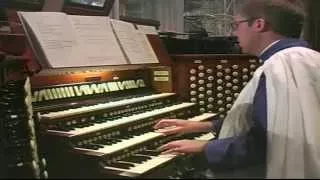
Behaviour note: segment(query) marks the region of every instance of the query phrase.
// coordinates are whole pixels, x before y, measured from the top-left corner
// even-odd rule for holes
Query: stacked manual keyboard
[[[162,133],[154,132],[153,127],[160,119],[169,118],[175,118],[184,119],[192,121],[201,121],[210,120],[216,115],[212,113],[199,114],[194,103],[176,101],[174,93],[158,93],[140,97],[101,104],[87,106],[71,109],[40,114],[38,114],[38,118],[47,128],[47,140],[51,139],[53,141],[45,141],[49,144],[48,151],[51,151],[51,155],[47,155],[57,161],[53,170],[59,167],[64,169],[68,168],[68,173],[62,176],[59,170],[57,177],[65,176],[70,177],[93,177],[97,174],[101,177],[143,177],[173,161],[178,157],[175,155],[162,155],[156,149],[161,145],[172,140],[186,138],[190,139],[209,140],[215,137],[210,133],[205,134],[197,133],[189,135],[176,135],[164,137]],[[78,169],[87,169],[82,172]],[[58,155],[55,153],[62,152]]]

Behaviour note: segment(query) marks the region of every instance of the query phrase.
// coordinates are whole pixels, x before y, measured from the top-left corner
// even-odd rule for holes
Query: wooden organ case
[[[198,104],[199,111],[203,113],[208,112],[213,112],[218,114],[219,118],[224,118],[232,106],[234,102],[243,88],[251,78],[255,70],[260,66],[260,62],[256,57],[243,54],[177,54],[172,56],[174,90],[183,101],[192,102]]]

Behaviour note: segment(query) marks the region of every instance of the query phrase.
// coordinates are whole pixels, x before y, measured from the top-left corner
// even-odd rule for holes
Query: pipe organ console
[[[45,69],[40,70],[32,61],[24,61],[17,57],[27,53],[23,34],[8,35],[4,38],[0,38],[0,50],[16,55],[10,56],[0,52],[0,178],[111,178],[115,177],[138,178],[204,178],[198,170],[202,170],[204,163],[199,155],[161,155],[157,148],[163,144],[173,140],[184,139],[210,140],[216,138],[213,133],[203,133],[181,134],[165,136],[152,130],[153,125],[162,118],[179,118],[188,121],[210,121],[215,118],[224,118],[242,89],[250,79],[253,73],[260,64],[256,58],[251,56],[235,54],[226,55],[210,54],[169,55],[164,49],[163,44],[156,35],[147,35],[150,42],[161,64],[166,66],[157,65],[107,66],[96,67]],[[11,42],[12,37],[17,40]],[[22,30],[17,28],[16,33]],[[67,12],[69,8],[63,8]]]
[[[254,72],[260,65],[259,60],[255,57],[246,55],[232,54],[227,55],[227,54],[222,55],[214,54],[193,54],[185,55],[182,54],[178,55],[172,55],[173,63],[174,90],[182,100],[198,104],[199,110],[201,112],[212,112],[219,113],[220,118],[224,118],[238,96],[243,87],[244,87],[251,78]]]
[[[74,69],[44,70],[31,78],[32,102],[36,117],[40,123],[42,135],[40,141],[45,150],[48,161],[48,170],[52,177],[83,177],[162,177],[166,178],[181,177],[187,177],[181,171],[177,171],[177,166],[172,165],[185,157],[174,155],[161,155],[157,148],[161,145],[171,140],[184,138],[193,139],[211,139],[215,136],[211,133],[206,134],[198,133],[183,135],[164,136],[160,133],[154,132],[152,127],[159,120],[163,118],[180,118],[192,121],[202,121],[211,120],[216,115],[212,113],[199,113],[196,103],[179,101],[176,95],[172,90],[171,69],[166,66],[136,67],[125,67],[121,66],[114,69],[93,68],[84,70]],[[170,165],[176,168],[168,168]]]

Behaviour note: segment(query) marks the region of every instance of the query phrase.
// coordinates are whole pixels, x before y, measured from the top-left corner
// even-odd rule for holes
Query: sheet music
[[[81,16],[73,15],[69,17],[71,22],[76,32],[77,38],[79,41],[81,51],[83,51],[82,54],[85,54],[87,61],[85,62],[95,65],[120,65],[128,63],[123,53],[120,48],[120,46],[117,41],[110,24],[110,18],[103,16]]]
[[[137,25],[138,29],[143,33],[145,34],[149,34],[158,35],[158,33],[157,29],[153,26],[141,25]]]
[[[66,62],[70,63],[72,59],[78,59],[77,52],[78,42],[74,33],[72,30],[72,27],[67,17],[64,13],[52,12],[45,12],[47,13],[39,12],[19,12],[20,16],[28,23],[28,27],[32,28],[32,31],[37,38],[41,47],[44,52],[46,59],[39,59],[42,61],[48,61],[46,62],[40,62],[40,64],[48,64],[53,67],[59,67],[68,66]]]
[[[113,28],[120,43],[125,53],[131,64],[136,64],[155,63],[159,63],[159,61],[150,44],[145,34],[138,30],[136,30],[133,24],[118,20],[112,19],[111,18],[111,23]]]
[[[125,59],[115,38],[111,39],[114,35],[107,17],[92,16],[88,17],[72,16],[57,12],[19,12],[21,18],[22,16],[26,21],[39,42],[40,46],[46,57],[47,63],[51,67],[55,68],[62,67],[95,66],[103,65],[126,64],[127,62]],[[92,25],[91,28],[88,24]]]

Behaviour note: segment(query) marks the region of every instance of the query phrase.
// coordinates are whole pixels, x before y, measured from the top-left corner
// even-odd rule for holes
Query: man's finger
[[[174,147],[176,148],[172,148],[165,151],[161,152],[162,155],[168,154],[179,155],[185,155],[185,152],[183,152],[183,149],[178,147]]]
[[[154,129],[158,129],[163,128],[168,126],[172,126],[176,125],[176,120],[172,119],[163,119],[161,120],[153,126]]]
[[[179,128],[178,128],[174,126],[166,128],[164,128],[155,130],[155,132],[161,133],[165,135],[169,135],[178,133],[179,132]]]
[[[158,150],[163,151],[169,149],[176,148],[177,147],[176,142],[177,141],[173,141],[168,143],[167,143],[159,147],[158,146]]]
[[[170,149],[169,149],[160,153],[163,155],[166,154],[172,154],[177,155],[180,153],[175,150],[178,148],[172,148]]]
[[[162,151],[166,150],[171,148],[171,147],[170,143],[166,143],[168,144],[165,144],[157,148],[157,150]]]

